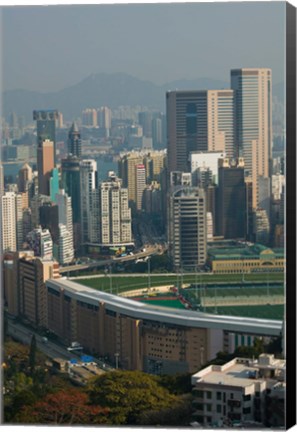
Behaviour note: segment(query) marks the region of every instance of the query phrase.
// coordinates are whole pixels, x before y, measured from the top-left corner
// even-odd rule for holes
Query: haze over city
[[[61,6],[40,6],[10,7],[2,9],[3,34],[3,90],[19,89],[34,90],[44,92],[55,91],[77,83],[91,74],[103,72],[109,73],[124,72],[137,78],[159,84],[181,79],[192,79],[206,77],[229,82],[229,69],[240,67],[270,67],[273,71],[273,84],[284,81],[284,20],[279,19],[285,11],[283,2],[233,3],[148,4]]]

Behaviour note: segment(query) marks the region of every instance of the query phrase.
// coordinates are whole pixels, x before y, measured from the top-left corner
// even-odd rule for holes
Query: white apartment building
[[[3,251],[8,250],[12,251],[16,251],[17,249],[16,220],[17,220],[16,213],[16,194],[13,192],[6,192],[2,197],[2,243]]]
[[[59,263],[64,264],[68,263],[72,261],[74,257],[74,246],[73,231],[72,210],[72,206],[71,197],[68,196],[62,188],[59,194],[56,194],[55,199],[58,206],[59,230]]]
[[[258,422],[258,426],[268,423],[272,426],[283,426],[282,411],[284,407],[285,383],[285,360],[275,359],[273,354],[261,354],[257,360],[242,358],[236,358],[223,365],[211,365],[192,375],[194,416],[197,422],[204,426],[212,426],[227,427],[239,425],[243,426],[249,422]],[[268,398],[274,398],[279,408],[278,414],[270,412],[268,417]]]
[[[121,180],[112,175],[108,181],[101,183],[100,190],[100,200],[101,232],[101,243],[107,245],[116,245],[128,243],[132,242],[131,215],[131,210],[128,204],[128,192],[127,188],[121,188]]]

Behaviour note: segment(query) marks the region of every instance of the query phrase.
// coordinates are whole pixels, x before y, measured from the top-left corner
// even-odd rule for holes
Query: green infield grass
[[[283,320],[284,318],[284,305],[270,305],[262,305],[252,306],[248,305],[242,306],[226,306],[222,307],[218,306],[217,308],[213,307],[209,307],[205,308],[205,312],[210,313],[216,313],[220,315],[237,316],[247,317],[268,319]]]

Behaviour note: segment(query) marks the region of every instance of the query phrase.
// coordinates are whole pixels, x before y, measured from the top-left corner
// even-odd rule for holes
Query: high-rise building
[[[169,215],[169,233],[168,237],[169,249],[169,255],[176,270],[191,269],[195,269],[205,264],[206,260],[207,227],[206,220],[205,195],[203,190],[195,187],[182,186],[177,188],[170,194]]]
[[[136,166],[135,174],[136,180],[135,179],[136,189],[136,209],[141,212],[142,207],[143,193],[146,186],[146,172],[145,165],[143,164],[139,164],[137,165]]]
[[[47,291],[44,283],[49,279],[56,279],[60,277],[59,270],[59,264],[54,261],[45,261],[40,258],[35,257],[33,251],[22,251],[10,254],[6,254],[4,264],[4,291],[9,313],[15,316],[21,316],[29,321],[34,327],[47,328],[47,318],[48,314],[47,307]]]
[[[82,243],[92,242],[93,243],[99,243],[100,239],[99,209],[99,196],[97,176],[97,163],[93,160],[82,160],[80,163],[80,193],[81,201],[80,205],[81,211],[81,239]]]
[[[66,194],[64,190],[60,190],[60,194],[56,194],[55,200],[58,206],[59,226],[59,263],[64,264],[68,263],[72,261],[74,257],[74,247],[73,230],[72,211],[71,198]]]
[[[252,177],[253,185],[253,207],[255,208],[259,205],[258,186],[258,180],[259,176],[270,177],[270,170],[272,147],[272,74],[270,69],[264,68],[244,68],[231,70],[231,87],[234,92],[234,135],[237,148],[237,155],[243,157],[245,162],[245,173]]]
[[[97,111],[96,109],[88,108],[82,111],[82,122],[83,126],[92,127],[96,127],[98,126],[97,117]]]
[[[79,158],[81,157],[81,135],[77,125],[74,121],[69,131],[68,138],[68,154],[71,155],[75,156]]]
[[[126,243],[131,243],[132,239],[131,220],[131,210],[128,203],[128,191],[126,188],[122,188],[120,179],[113,174],[110,176],[108,181],[100,183],[100,202],[99,206],[100,210],[101,230],[101,243],[107,245],[122,245]]]
[[[29,185],[32,180],[33,176],[33,172],[32,169],[28,163],[25,163],[19,171],[18,174],[18,188],[19,192],[27,192],[28,190]]]
[[[5,192],[5,194],[1,197],[2,201],[2,243],[3,251],[7,250],[14,251],[18,250],[22,248],[23,240],[23,199],[22,195],[14,192]]]
[[[212,173],[213,176],[212,183],[218,184],[218,170],[219,160],[226,157],[226,152],[209,152],[191,152],[189,156],[190,160],[191,173],[195,178],[195,172],[199,169],[209,169]]]
[[[3,196],[4,192],[4,171],[3,166],[0,162],[0,199]]]
[[[33,113],[33,118],[37,123],[37,148],[42,147],[42,143],[46,140],[53,142],[53,147],[54,163],[54,167],[56,163],[56,122],[58,118],[58,110],[34,110]],[[37,163],[37,168],[39,172],[39,166]]]
[[[30,249],[34,251],[34,255],[39,257],[47,261],[53,260],[53,243],[51,235],[49,230],[39,227],[34,229],[28,234],[27,239],[28,244]]]
[[[219,180],[217,199],[216,216],[216,226],[217,234],[227,239],[246,238],[246,213],[247,215],[246,189],[244,173],[244,163],[243,158],[238,158],[237,160],[225,158],[219,161],[219,172],[218,176]]]
[[[254,211],[254,226],[255,242],[267,245],[269,243],[270,237],[270,225],[268,217],[265,209],[263,209],[259,208]]]
[[[62,159],[61,167],[62,169],[62,186],[66,193],[71,197],[72,207],[73,223],[79,223],[81,218],[80,209],[80,159],[76,156],[68,155],[66,159]]]
[[[145,112],[139,112],[138,117],[139,124],[142,126],[143,131],[143,135],[146,137],[152,137],[152,127],[153,113],[148,111],[143,111]]]
[[[167,139],[168,171],[189,171],[189,156],[192,151],[214,151],[225,152],[228,157],[234,157],[233,104],[233,90],[205,90],[203,91],[177,91],[167,92],[166,96],[167,104]]]
[[[50,195],[50,180],[52,171],[55,167],[54,154],[54,142],[50,140],[46,139],[46,140],[42,141],[38,144],[37,155],[38,184],[39,194]]]
[[[143,164],[143,156],[140,152],[136,152],[132,151],[133,152],[126,153],[120,157],[118,170],[119,172],[119,176],[123,181],[123,187],[128,188],[129,201],[136,203],[136,198],[137,194],[136,189],[136,166],[139,164]]]
[[[99,128],[103,130],[104,134],[104,138],[105,136],[106,138],[110,136],[111,123],[112,115],[110,108],[106,107],[101,107],[101,108],[97,110],[97,121]]]

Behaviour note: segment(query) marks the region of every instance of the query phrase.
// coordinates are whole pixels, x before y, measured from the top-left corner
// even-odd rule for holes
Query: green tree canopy
[[[88,391],[91,403],[110,408],[109,418],[108,423],[120,425],[129,424],[139,424],[139,420],[144,412],[159,410],[168,407],[177,400],[176,396],[170,394],[168,390],[158,384],[156,378],[142,372],[136,371],[116,371],[109,372],[96,378],[89,384]]]

